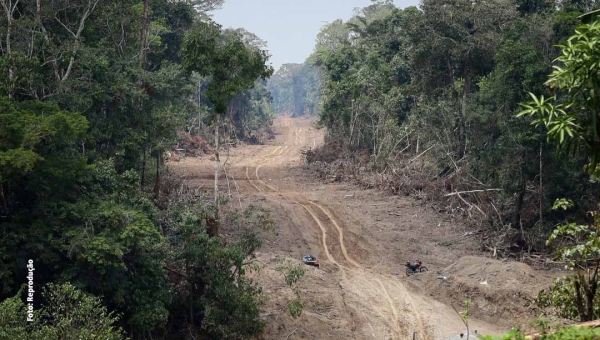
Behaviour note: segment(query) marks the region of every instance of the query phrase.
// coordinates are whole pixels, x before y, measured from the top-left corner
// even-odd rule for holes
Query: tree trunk
[[[7,201],[6,196],[10,196],[9,195],[5,195],[4,184],[2,183],[0,183],[0,199],[2,199],[2,204],[0,212],[1,212],[4,214],[8,215],[9,210]]]
[[[142,70],[143,70],[145,62],[145,48],[147,32],[148,17],[149,5],[149,0],[145,0],[144,3],[143,15],[143,19],[140,37],[139,65]],[[156,200],[158,200],[160,195],[160,165],[161,151],[157,151],[157,162],[156,175],[155,188],[154,188]],[[142,170],[141,177],[141,188],[143,189],[145,184],[146,166],[146,151],[144,147],[143,152]],[[137,105],[140,112],[144,111],[143,110],[143,101],[141,97],[137,99]],[[141,78],[137,85],[142,87],[142,83]]]
[[[10,54],[11,50],[11,45],[10,41],[12,26],[12,16],[8,11],[7,14],[7,28],[5,42],[6,46],[6,50],[7,54]]]
[[[141,178],[141,187],[143,190],[145,183],[146,165],[147,162],[146,157],[146,150],[147,149],[143,148],[142,153],[142,157],[143,157],[142,161]]]
[[[590,282],[590,286],[587,293],[586,297],[587,303],[587,320],[584,321],[591,321],[595,319],[594,310],[594,303],[596,291],[597,282]]]
[[[582,322],[589,321],[587,315],[587,310],[584,306],[584,304],[582,294],[582,285],[584,278],[585,280],[584,276],[578,273],[574,283],[576,295],[575,298],[576,309],[577,308],[580,315],[580,321]]]
[[[64,74],[59,78],[61,85],[68,79],[73,67],[75,59],[75,55],[77,54],[80,47],[80,42],[81,36],[85,27],[85,23],[94,10],[99,1],[100,0],[90,0],[83,14],[79,23],[79,26],[76,32],[72,32],[65,24],[60,21],[56,15],[55,16],[56,20],[72,35],[74,39],[74,43],[71,56],[68,64],[67,69]]]
[[[521,159],[520,180],[519,187],[519,191],[515,209],[515,215],[514,224],[515,228],[522,228],[521,223],[521,215],[523,207],[524,202],[524,198],[526,191],[526,150],[524,147],[522,150]]]
[[[13,15],[19,0],[16,0],[13,6],[12,1],[5,2],[7,1],[2,1],[2,6],[5,12],[7,21],[7,27],[5,40],[6,46],[6,53],[7,55],[11,53],[11,40],[12,26],[14,18]],[[9,67],[8,72],[8,76],[10,87],[8,95],[9,99],[12,99],[12,83],[14,75],[12,67]]]
[[[215,202],[216,214],[215,218],[218,223],[219,220],[219,197],[218,182],[220,169],[219,146],[219,134],[220,118],[221,114],[217,112],[216,116],[215,129],[215,167],[214,190],[214,198]]]
[[[161,182],[160,171],[160,167],[162,164],[162,158],[163,154],[161,150],[158,150],[157,153],[156,177],[155,181],[155,185],[154,189],[155,197],[156,200],[159,200],[160,196],[160,186]]]
[[[540,140],[539,147],[539,158],[540,156],[539,165],[539,180],[540,186],[539,217],[539,222],[541,227],[543,227],[543,201],[544,196],[543,185],[543,158],[542,160],[543,154],[543,144],[542,140]]]
[[[466,136],[466,130],[464,121],[467,113],[467,103],[468,95],[470,94],[471,78],[470,72],[468,66],[465,66],[465,80],[464,84],[462,102],[461,115],[458,123],[459,139],[460,143],[459,147],[460,149],[458,154],[460,160],[464,157],[466,153],[466,145],[467,141]]]
[[[149,0],[144,0],[143,20],[142,25],[140,39],[139,55],[139,59],[140,67],[143,67],[143,65],[145,61],[145,49],[147,34],[148,23],[149,9]]]
[[[200,136],[201,134],[201,121],[202,123],[201,116],[201,109],[202,83],[200,80],[198,87],[198,130],[197,135]]]
[[[186,271],[189,290],[190,295],[189,300],[190,325],[194,325],[194,295],[195,297],[194,290],[194,283],[192,279],[192,275],[191,266],[188,260],[186,260]]]

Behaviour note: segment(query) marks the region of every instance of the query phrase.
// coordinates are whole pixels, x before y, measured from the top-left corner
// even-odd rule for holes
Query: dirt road
[[[362,190],[347,184],[322,184],[302,170],[301,150],[320,145],[323,141],[323,132],[315,129],[312,120],[281,117],[274,122],[275,139],[266,145],[233,148],[223,157],[228,180],[223,176],[220,190],[241,205],[255,204],[269,208],[277,222],[277,233],[264,235],[267,244],[257,256],[263,267],[255,276],[265,289],[267,297],[265,319],[267,327],[262,339],[411,339],[444,339],[461,333],[465,328],[457,312],[451,307],[433,298],[445,293],[436,276],[463,256],[477,253],[462,236],[463,230],[442,217],[426,213],[410,198],[390,197],[372,190]],[[317,255],[322,264],[320,269],[307,267],[308,272],[300,287],[307,304],[302,317],[295,320],[284,314],[285,302],[293,296],[291,290],[284,286],[281,274],[275,271],[277,256],[286,255],[298,260],[307,254]],[[213,163],[207,159],[187,158],[171,165],[174,170],[185,174],[191,184],[210,190]],[[484,322],[471,317],[469,329],[495,335],[505,329],[509,322],[493,322],[503,313],[480,309],[481,315],[489,315]],[[421,258],[431,271],[407,278],[401,264]]]

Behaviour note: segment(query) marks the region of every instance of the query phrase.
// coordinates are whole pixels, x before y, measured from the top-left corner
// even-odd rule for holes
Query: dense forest
[[[568,216],[551,209],[556,198],[566,197],[574,200],[578,216],[595,208],[600,187],[583,170],[587,157],[582,154],[569,158],[556,157],[556,142],[547,139],[544,127],[530,128],[531,119],[517,118],[522,103],[531,99],[529,92],[550,97],[554,90],[545,86],[554,61],[561,53],[560,45],[566,43],[580,23],[578,16],[599,6],[594,2],[566,1],[485,1],[481,2],[424,0],[419,8],[396,9],[390,1],[377,1],[346,22],[333,22],[321,31],[313,58],[322,73],[320,125],[327,128],[328,146],[317,159],[332,161],[332,155],[341,155],[349,162],[378,175],[378,183],[397,193],[415,194],[433,198],[457,192],[466,192],[455,196],[453,201],[479,221],[498,231],[504,237],[488,246],[501,248],[507,242],[529,252],[543,250],[546,237],[556,224]]]
[[[363,9],[347,22],[333,22],[321,31],[312,61],[322,72],[320,125],[326,128],[326,145],[319,150],[307,152],[307,161],[326,174],[334,173],[333,179],[347,178],[369,186],[379,186],[394,193],[416,196],[438,211],[463,217],[486,234],[481,246],[495,257],[524,258],[518,254],[551,253],[575,275],[557,279],[549,290],[541,292],[537,299],[538,306],[555,306],[563,318],[586,321],[600,318],[598,293],[599,237],[598,137],[599,42],[598,3],[577,1],[461,1],[423,0],[419,8],[396,9],[390,1],[381,0]],[[522,334],[514,332],[505,339],[522,339]],[[563,337],[587,338],[566,332]],[[587,336],[591,339],[598,335],[591,331]]]
[[[288,114],[294,117],[298,117],[306,115],[318,115],[320,107],[321,74],[320,69],[314,65],[314,59],[310,58],[304,64],[285,64],[280,67],[269,80],[267,87],[271,94],[273,99],[272,107],[277,114]]]
[[[420,7],[396,8],[391,0],[375,0],[348,21],[332,21],[317,35],[315,51],[304,64],[286,64],[273,73],[265,41],[243,29],[225,29],[212,21],[208,12],[222,5],[225,0],[0,0],[0,220],[0,339],[246,339],[262,332],[263,289],[247,275],[252,269],[248,263],[262,243],[256,233],[277,223],[259,207],[243,211],[231,210],[218,192],[220,143],[260,143],[270,134],[274,115],[317,116],[327,135],[324,147],[306,153],[308,161],[344,170],[342,175],[399,194],[414,195],[444,211],[458,214],[491,232],[486,249],[507,257],[514,252],[531,253],[557,251],[576,275],[558,283],[538,302],[559,308],[562,317],[588,321],[600,316],[597,287],[600,260],[598,162],[599,156],[600,25],[593,20],[583,27],[581,15],[600,7],[594,0],[422,0]],[[191,140],[210,142],[216,163],[214,199],[176,192],[166,167],[168,151]],[[228,223],[241,232],[225,240],[219,237],[218,228]],[[35,322],[24,317],[34,307]],[[35,292],[32,308],[26,298]]]
[[[166,155],[184,133],[195,135],[221,125],[225,140],[255,138],[268,129],[273,117],[265,81],[272,71],[266,66],[268,54],[259,38],[243,30],[223,29],[211,21],[207,12],[221,5],[223,0],[172,1],[162,0],[62,0],[58,1],[2,0],[0,22],[0,226],[2,230],[0,249],[0,338],[25,339],[143,339],[169,334],[170,338],[191,338],[201,335],[217,338],[243,338],[260,330],[260,288],[245,277],[244,262],[260,244],[250,231],[268,217],[257,209],[238,216],[233,212],[220,219],[219,223],[237,223],[248,232],[226,243],[206,234],[206,224],[215,217],[210,202],[173,197],[172,189],[164,170]],[[26,322],[25,297],[34,295],[35,322]],[[31,273],[33,286],[22,286]]]

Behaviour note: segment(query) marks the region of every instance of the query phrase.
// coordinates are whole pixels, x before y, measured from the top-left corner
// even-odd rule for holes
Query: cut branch
[[[435,143],[435,144],[426,150],[424,151],[420,154],[409,161],[408,164],[412,163],[413,162],[418,159],[432,149],[436,146],[437,146],[437,143]]]
[[[457,192],[451,193],[444,196],[445,197],[447,197],[457,195],[472,193],[484,192],[493,191],[503,191],[503,189],[483,189],[481,190],[476,190]]]

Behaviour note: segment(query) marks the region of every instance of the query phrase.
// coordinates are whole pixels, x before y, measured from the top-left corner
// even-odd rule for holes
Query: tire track
[[[271,157],[281,150],[285,146],[278,146],[276,149],[271,152],[265,155],[261,156],[260,156],[255,160],[245,167],[245,172],[246,180],[259,192],[265,191],[262,189],[253,182],[255,181],[250,179],[249,170],[250,167],[255,166],[259,163],[265,163],[269,157]],[[260,181],[259,177],[258,176],[258,167],[256,170],[256,178]]]
[[[323,248],[328,260],[337,266],[341,268],[346,268],[338,263],[333,257],[329,251],[326,240],[327,240],[327,231],[325,227],[321,222],[319,218],[305,205],[295,200],[291,200],[295,203],[303,207],[309,214],[319,227],[321,230],[321,236]]]
[[[339,241],[342,252],[346,260],[354,265],[354,266],[372,274],[379,274],[370,269],[366,268],[354,260],[349,256],[346,248],[344,242],[343,230],[332,214],[328,210],[328,208],[316,203],[308,201],[309,203],[319,208],[329,219],[339,232]],[[425,337],[425,339],[428,339],[428,333],[416,308],[412,299],[403,284],[398,284],[397,286],[401,287],[404,300],[408,301],[413,313],[417,320],[417,324],[420,331]],[[391,307],[394,318],[394,325],[397,326],[399,322],[398,312],[393,301],[390,296],[389,292],[378,278],[373,279],[379,284],[384,296]],[[390,277],[394,282],[396,278]]]
[[[335,197],[312,189],[314,183],[308,188],[303,187],[304,181],[295,181],[291,176],[297,175],[293,168],[301,164],[300,149],[314,147],[323,137],[310,128],[307,121],[284,118],[279,118],[274,126],[278,135],[275,145],[245,148],[234,154],[233,169],[243,181],[243,190],[259,199],[267,199],[266,203],[278,212],[289,213],[290,207],[297,219],[286,222],[285,238],[281,246],[269,251],[292,250],[299,244],[293,238],[302,237],[305,246],[309,246],[323,258],[322,268],[328,275],[324,278],[318,275],[328,285],[322,290],[333,294],[324,299],[335,311],[331,319],[338,325],[352,327],[344,330],[352,334],[346,338],[364,339],[372,337],[378,339],[412,339],[414,333],[418,332],[418,340],[432,340],[449,333],[450,329],[462,330],[456,326],[456,316],[448,306],[427,296],[415,294],[403,279],[389,273],[380,266],[381,260],[376,261],[384,252],[366,245],[371,235],[362,235],[354,229],[356,221],[345,223],[345,210]],[[198,169],[203,176],[206,172],[204,163],[199,163],[202,169]],[[331,336],[326,328],[322,334]],[[310,286],[321,285],[311,281]],[[316,301],[321,302],[321,297],[315,297]],[[320,326],[314,329],[321,331]]]
[[[390,305],[391,309],[394,316],[394,327],[399,327],[399,315],[394,303],[387,290],[383,284],[380,280],[376,278],[375,280],[379,285],[384,293],[387,301]]]
[[[378,295],[384,298],[388,305],[393,317],[389,322],[391,331],[399,336],[402,334],[399,321],[399,313],[388,291],[379,278],[375,277],[367,277],[365,273],[380,275],[357,262],[349,255],[344,240],[344,234],[343,229],[328,208],[320,204],[308,200],[289,197],[292,202],[300,206],[304,209],[319,228],[321,232],[321,241],[327,260],[342,270],[342,277],[354,288],[355,294],[363,290],[347,279],[345,271],[352,270],[338,262],[333,255],[327,243],[328,229],[337,231],[337,243],[339,246],[342,257],[349,263],[362,272],[355,273],[361,276],[365,281],[374,280],[379,287],[380,291]],[[260,177],[260,168],[271,160],[275,156],[281,156],[288,148],[288,146],[277,148],[272,152],[262,157],[257,161],[253,162],[250,166],[255,166],[255,180],[249,179],[248,167],[246,167],[246,177],[259,192],[279,192],[277,189],[265,183]],[[417,320],[419,331],[426,336],[426,332],[419,314],[416,309],[412,300],[403,285],[399,284],[402,288],[402,294],[403,300],[408,301],[409,306]],[[294,132],[294,145],[300,144],[302,139],[299,135],[302,129],[296,129]],[[316,212],[311,209],[309,205],[321,212],[325,218],[320,218]],[[328,224],[334,226],[328,228]]]
[[[347,261],[351,263],[358,268],[365,269],[362,265],[358,263],[349,256],[347,250],[345,246],[343,231],[342,229],[333,217],[322,205],[309,201],[309,203],[315,206],[321,210],[325,214],[335,227],[338,231],[339,239],[338,239],[342,253],[344,257]]]
[[[342,252],[347,261],[348,261],[357,267],[373,274],[380,274],[370,269],[366,268],[355,261],[348,255],[347,250],[344,243],[343,230],[334,217],[328,210],[328,208],[313,202],[308,202],[316,206],[325,213],[332,223],[337,229],[339,233],[339,241]],[[425,326],[412,298],[402,283],[395,285],[401,287],[404,300],[408,301],[413,313],[417,320],[417,324],[420,332],[424,335],[425,339],[429,339],[428,333]],[[387,300],[390,305],[395,316],[395,324],[398,324],[398,312],[388,291],[378,278],[374,278],[381,288]],[[397,280],[391,276],[388,277],[394,282]]]
[[[281,156],[288,148],[288,146],[283,146],[283,147],[262,159],[262,162],[255,167],[255,177],[257,181],[274,192],[275,192],[279,191],[277,189],[261,180],[259,175],[259,171],[261,167],[272,159],[271,157]]]

